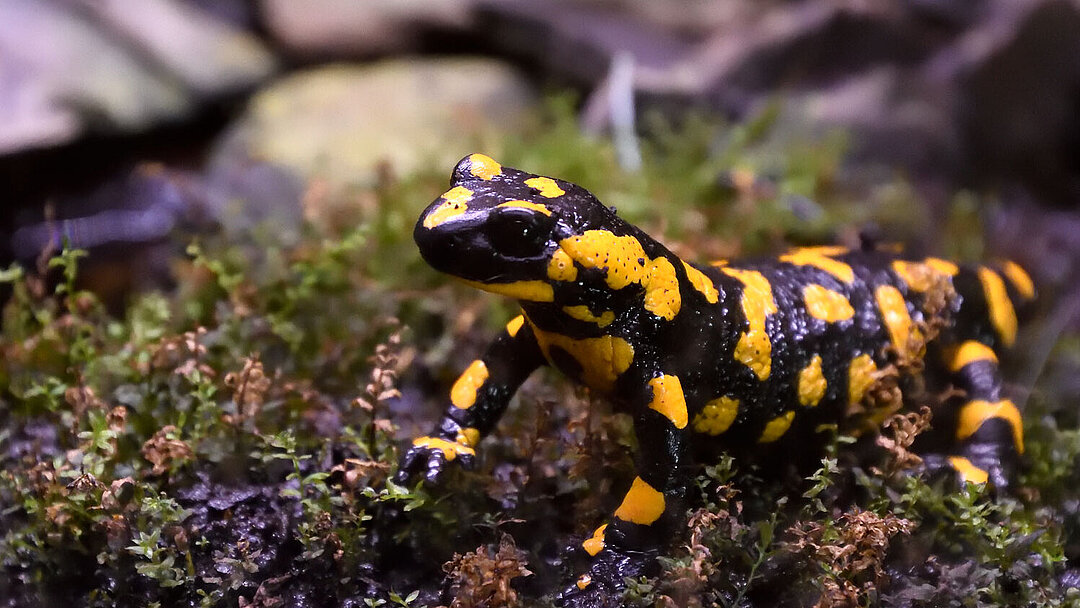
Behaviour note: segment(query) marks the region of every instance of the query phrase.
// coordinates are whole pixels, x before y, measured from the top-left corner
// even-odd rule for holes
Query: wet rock
[[[535,95],[522,76],[501,62],[478,59],[392,60],[367,66],[333,65],[292,74],[255,95],[239,125],[221,141],[210,164],[211,172],[222,166],[241,166],[256,159],[287,168],[306,179],[317,176],[333,187],[372,184],[376,178],[376,165],[386,162],[395,173],[404,174],[430,163],[444,167],[473,150],[476,134],[492,124],[511,131],[535,102]]]
[[[459,29],[469,23],[471,0],[426,0],[422,2],[403,2],[399,0],[309,0],[301,3],[290,0],[260,0],[259,5],[268,31],[287,51],[302,57],[344,57],[367,56],[415,49],[425,32],[439,28]]]
[[[0,4],[0,155],[70,142],[86,132],[111,133],[141,131],[157,123],[181,119],[209,99],[249,87],[272,72],[275,60],[255,38],[211,18],[197,8],[172,0],[150,0],[134,3],[104,2],[55,2],[35,0],[7,0]]]

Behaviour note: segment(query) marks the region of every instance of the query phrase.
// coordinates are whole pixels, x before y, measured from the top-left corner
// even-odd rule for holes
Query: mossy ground
[[[176,290],[135,296],[122,316],[111,315],[78,282],[79,251],[52,252],[37,268],[0,271],[13,294],[4,310],[0,354],[0,603],[7,606],[426,606],[541,605],[569,569],[560,556],[610,509],[631,473],[632,433],[627,420],[550,372],[529,380],[493,437],[482,443],[479,470],[455,474],[440,487],[398,487],[386,482],[396,463],[398,440],[431,424],[455,375],[510,316],[513,305],[457,285],[427,269],[411,244],[411,227],[420,209],[445,189],[447,167],[341,193],[308,197],[310,221],[302,243],[283,250],[267,229],[241,244],[207,236],[178,251]],[[1042,375],[1027,399],[1027,465],[1014,492],[993,498],[973,485],[960,491],[904,472],[913,461],[906,449],[922,418],[895,418],[880,442],[834,435],[802,469],[777,471],[725,458],[701,469],[687,531],[662,561],[663,574],[631,583],[627,602],[639,606],[919,606],[1080,605],[1071,568],[1080,551],[1080,438],[1074,406],[1056,373]],[[842,178],[843,136],[792,144],[775,134],[769,113],[741,126],[691,119],[676,127],[648,120],[642,172],[623,173],[608,142],[579,135],[567,100],[556,100],[523,136],[484,134],[475,146],[510,165],[579,182],[691,260],[774,252],[794,243],[857,242],[859,229],[874,224],[879,234],[946,256],[969,258],[983,254],[977,210],[989,202],[967,193],[946,208],[930,208],[898,177],[858,189]],[[1076,369],[1080,339],[1070,334],[1057,339],[1051,368]]]

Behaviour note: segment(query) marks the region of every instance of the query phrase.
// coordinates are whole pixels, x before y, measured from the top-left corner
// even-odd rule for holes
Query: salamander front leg
[[[655,558],[684,518],[683,500],[688,476],[688,414],[680,382],[676,376],[661,375],[648,381],[648,389],[635,418],[635,431],[640,445],[636,476],[612,517],[581,544],[581,549],[591,557],[591,566],[558,597],[564,605],[578,608],[619,604],[612,603],[625,586],[624,579],[642,575],[655,565]]]
[[[429,481],[435,482],[445,469],[447,463],[455,461],[466,467],[471,467],[475,459],[475,448],[481,438],[494,427],[513,394],[528,375],[543,363],[542,355],[532,332],[519,316],[507,324],[506,328],[492,343],[481,358],[473,361],[455,382],[450,392],[450,404],[434,431],[429,435],[416,438],[402,459],[393,482],[404,485],[411,476],[422,472]]]

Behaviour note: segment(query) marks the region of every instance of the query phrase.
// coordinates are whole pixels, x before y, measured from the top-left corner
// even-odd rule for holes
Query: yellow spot
[[[966,458],[957,456],[953,456],[948,458],[950,464],[960,475],[963,481],[978,484],[983,484],[987,482],[989,477],[988,472],[976,466]]]
[[[827,390],[827,383],[822,370],[822,358],[815,354],[810,363],[800,371],[798,381],[798,388],[799,400],[802,405],[812,407],[818,405]]]
[[[875,298],[884,323],[889,332],[892,343],[899,353],[904,356],[911,355],[910,348],[913,333],[917,337],[919,333],[917,329],[913,330],[911,318],[905,301],[902,294],[897,288],[890,285],[881,285],[875,291]]]
[[[677,315],[681,307],[681,295],[675,269],[669,260],[664,257],[659,257],[650,264],[649,270],[642,283],[646,290],[643,307],[647,310],[664,319],[671,320]]]
[[[684,262],[683,263],[684,267],[689,280],[693,287],[703,295],[709,303],[714,304],[718,301],[718,293],[712,280],[706,275],[696,268]]]
[[[875,381],[874,372],[878,369],[872,358],[867,354],[862,354],[852,360],[849,367],[849,403],[854,404],[859,403],[863,398],[868,390]]]
[[[636,477],[618,509],[616,510],[614,516],[622,520],[642,525],[650,525],[660,518],[664,511],[666,505],[664,495],[655,489],[639,477]]]
[[[498,162],[487,156],[482,154],[476,153],[469,156],[471,167],[470,171],[474,176],[484,180],[489,180],[501,174],[502,168]]]
[[[951,277],[959,273],[959,267],[953,262],[934,257],[929,257],[924,260],[924,263],[933,269],[939,272],[947,275]]]
[[[468,446],[438,438],[425,436],[414,439],[413,446],[429,447],[438,450],[443,454],[447,461],[452,461],[460,455],[475,455],[475,450]]]
[[[1008,297],[1004,282],[998,274],[985,267],[979,267],[978,274],[989,309],[990,320],[1005,346],[1012,346],[1015,341],[1017,330],[1017,317],[1012,304]]]
[[[949,350],[945,354],[950,371],[954,372],[958,372],[967,364],[978,361],[988,361],[996,364],[998,360],[997,356],[989,346],[977,341],[970,340],[963,343],[959,346]]]
[[[535,280],[518,281],[509,283],[485,283],[461,279],[465,284],[489,292],[521,300],[540,302],[551,302],[554,298],[553,288],[546,282]]]
[[[530,321],[537,342],[548,361],[555,365],[555,361],[551,358],[551,349],[555,347],[561,348],[577,361],[582,367],[581,380],[589,387],[602,392],[610,392],[619,376],[628,369],[633,361],[634,348],[624,339],[608,335],[590,338],[576,339],[553,332],[547,332],[538,328]]]
[[[540,195],[546,198],[554,198],[564,195],[565,191],[559,187],[555,181],[547,177],[536,177],[525,180],[525,185],[538,190]]]
[[[854,316],[854,311],[848,299],[842,294],[818,284],[810,284],[803,288],[803,296],[807,311],[811,316],[831,323],[850,319]]]
[[[713,435],[718,435],[728,430],[738,414],[739,400],[730,397],[724,396],[709,401],[695,417],[693,424],[693,429],[698,432]]]
[[[591,537],[583,542],[582,546],[587,553],[591,556],[597,555],[605,546],[605,531],[608,524],[603,524],[596,529]]]
[[[543,204],[519,200],[514,200],[499,204],[497,207],[509,207],[530,209],[545,214],[543,215],[551,216],[551,211]]]
[[[452,405],[460,409],[467,409],[473,406],[477,397],[477,392],[490,375],[483,360],[478,359],[473,361],[455,382],[450,393]]]
[[[455,438],[456,443],[470,447],[474,447],[480,440],[480,433],[478,429],[470,427],[460,430]]]
[[[746,270],[724,267],[723,272],[741,281],[744,286],[741,300],[743,312],[748,322],[748,330],[742,333],[736,345],[734,355],[736,359],[748,367],[763,381],[769,377],[771,369],[771,343],[766,330],[766,317],[770,314],[774,314],[777,310],[770,283],[760,272],[753,270]]]
[[[641,282],[646,273],[650,261],[637,239],[631,236],[617,236],[607,230],[589,230],[580,235],[569,237],[560,241],[560,246],[572,259],[585,268],[597,268],[605,271],[605,282],[611,289],[619,290],[633,283]]]
[[[576,585],[579,590],[585,590],[592,582],[591,576],[587,574],[583,574],[577,579]]]
[[[1033,281],[1025,270],[1013,261],[1005,261],[1002,266],[1002,270],[1005,275],[1017,290],[1021,296],[1027,299],[1032,299],[1035,295],[1035,290]]]
[[[428,213],[423,222],[424,227],[430,229],[464,213],[467,208],[467,202],[472,198],[473,192],[467,188],[460,186],[456,186],[442,195],[443,203]]]
[[[574,265],[573,260],[562,248],[556,250],[548,264],[547,272],[549,279],[568,282],[577,280],[577,270]]]
[[[671,375],[662,375],[652,379],[647,383],[654,393],[649,407],[667,417],[677,429],[684,429],[688,422],[688,413],[685,398],[679,377]]]
[[[646,255],[640,243],[632,236],[617,236],[607,230],[588,230],[583,234],[560,240],[560,247],[578,264],[586,268],[597,268],[604,271],[606,284],[615,291],[634,283],[640,283],[645,289],[644,308],[658,316],[670,320],[677,314],[681,306],[681,296],[674,268],[668,259],[662,257],[652,260]]]
[[[524,318],[523,315],[518,315],[511,320],[507,323],[505,328],[507,333],[512,337],[516,337],[517,333],[521,328],[524,322]]]
[[[977,399],[966,402],[961,408],[956,432],[956,440],[963,440],[973,435],[989,419],[998,418],[1007,422],[1010,426],[1017,451],[1022,454],[1024,450],[1022,423],[1020,413],[1014,403],[1008,399],[993,402]]]
[[[854,278],[854,273],[851,267],[847,264],[833,259],[829,256],[845,253],[848,249],[838,246],[825,246],[821,247],[810,247],[798,248],[785,255],[780,256],[780,261],[801,266],[809,265],[820,269],[845,282],[851,282]]]
[[[567,306],[563,307],[563,311],[572,318],[586,322],[595,323],[602,328],[610,324],[614,319],[614,311],[605,311],[598,317],[593,315],[587,305],[577,305],[575,306]]]
[[[910,262],[902,260],[894,260],[891,267],[910,289],[916,292],[923,293],[931,289],[937,281],[941,273],[929,265],[924,263]]]
[[[726,259],[720,259],[714,260],[709,262],[709,265],[715,267],[723,267],[729,265],[729,261]]]
[[[773,419],[768,422],[758,440],[759,443],[767,443],[774,442],[786,433],[791,425],[795,415],[795,411],[789,411]]]

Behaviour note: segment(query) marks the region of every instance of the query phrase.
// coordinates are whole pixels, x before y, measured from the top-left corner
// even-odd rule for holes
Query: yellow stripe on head
[[[552,213],[544,204],[530,202],[521,200],[514,200],[499,204],[497,207],[512,207],[528,209],[542,213],[550,217]]]
[[[533,177],[524,181],[525,185],[537,190],[542,197],[549,198],[556,198],[566,193],[553,179],[546,177]]]
[[[460,279],[466,284],[485,291],[521,300],[539,302],[550,302],[554,300],[554,291],[551,285],[543,281],[535,280],[526,280],[507,283],[486,283],[464,279]]]
[[[486,181],[492,179],[497,176],[501,175],[502,167],[497,161],[483,154],[476,153],[469,156],[470,166],[470,171],[472,175]]]
[[[431,229],[453,218],[464,214],[467,209],[467,204],[473,195],[472,191],[462,186],[456,186],[442,195],[443,203],[427,214],[422,224],[426,228]]]

